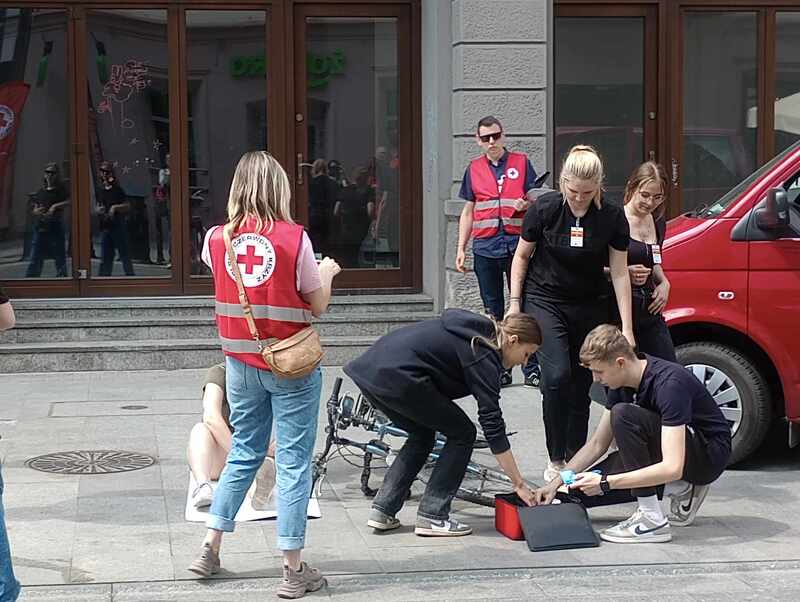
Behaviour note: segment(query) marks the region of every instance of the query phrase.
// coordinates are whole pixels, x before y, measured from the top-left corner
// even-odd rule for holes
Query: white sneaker
[[[276,478],[276,469],[273,457],[266,456],[255,477],[256,487],[253,496],[251,504],[254,510],[262,511],[267,509],[274,490]]]
[[[565,469],[566,465],[565,461],[560,461],[554,462],[548,461],[547,468],[544,470],[543,475],[545,484],[548,483],[554,479],[559,475],[560,471]]]
[[[601,532],[600,536],[603,540],[616,543],[654,543],[667,542],[671,540],[670,521],[665,518],[660,522],[653,521],[641,508],[637,508],[636,512],[628,519]]]
[[[697,513],[707,494],[711,485],[698,485],[690,484],[684,491],[670,495],[670,513],[669,518],[671,523],[677,527],[689,526],[693,523]]]
[[[194,490],[191,497],[191,504],[197,509],[204,507],[210,506],[213,500],[213,490],[209,482],[207,481],[199,484]]]

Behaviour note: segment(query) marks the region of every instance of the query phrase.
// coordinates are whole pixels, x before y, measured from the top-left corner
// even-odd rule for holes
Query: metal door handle
[[[649,161],[655,161],[656,157],[656,154],[654,150],[650,150],[649,153]]]
[[[679,177],[679,165],[678,161],[674,158],[671,159],[672,180],[672,184],[674,187],[678,187]]]
[[[304,158],[302,153],[297,153],[296,158],[297,162],[296,171],[296,179],[297,185],[302,186],[304,183],[303,167],[304,165]]]

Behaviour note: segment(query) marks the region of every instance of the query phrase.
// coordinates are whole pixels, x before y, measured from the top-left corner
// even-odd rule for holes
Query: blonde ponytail
[[[564,182],[574,179],[594,182],[597,186],[597,191],[593,199],[597,209],[601,208],[602,189],[604,177],[604,171],[602,161],[596,150],[592,146],[579,144],[572,147],[564,161],[560,172],[559,185],[560,191],[564,194]]]

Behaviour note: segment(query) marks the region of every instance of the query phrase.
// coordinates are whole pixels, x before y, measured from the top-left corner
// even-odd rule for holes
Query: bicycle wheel
[[[470,460],[461,484],[454,497],[472,503],[493,508],[495,504],[495,494],[513,492],[512,480],[502,472]],[[418,479],[427,485],[438,457],[432,454],[420,472]]]

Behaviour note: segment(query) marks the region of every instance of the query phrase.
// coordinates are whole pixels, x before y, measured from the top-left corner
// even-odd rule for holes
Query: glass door
[[[366,288],[411,287],[414,283],[414,271],[419,269],[420,249],[414,249],[414,232],[419,222],[418,196],[413,185],[411,91],[410,15],[408,7],[380,5],[320,5],[295,6],[294,182],[296,215],[307,227],[316,253],[334,257],[345,270],[336,283],[339,288]]]
[[[658,160],[657,16],[656,7],[628,5],[558,5],[556,14],[554,35],[555,85],[554,119],[555,123],[554,160],[556,183],[561,163],[571,147],[577,144],[588,144],[597,149],[603,159],[606,172],[605,189],[606,198],[621,203],[626,180],[634,168],[644,160]]]

